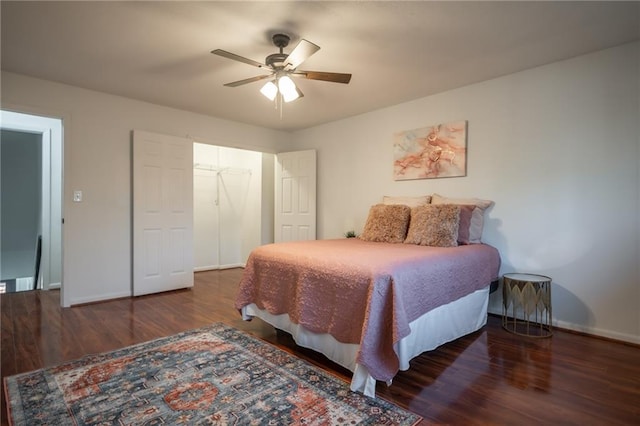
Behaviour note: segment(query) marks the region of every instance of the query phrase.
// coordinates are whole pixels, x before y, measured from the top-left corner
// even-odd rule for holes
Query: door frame
[[[32,111],[25,108],[19,108],[3,105],[0,115],[0,128],[22,132],[41,134],[42,138],[42,197],[41,204],[42,250],[40,273],[43,284],[42,289],[61,288],[61,306],[69,306],[64,304],[63,275],[63,253],[64,229],[62,225],[64,192],[64,133],[64,118]],[[60,282],[51,283],[52,248],[52,240],[59,240],[59,256],[55,256],[60,268]],[[59,196],[52,196],[52,192],[57,192]]]

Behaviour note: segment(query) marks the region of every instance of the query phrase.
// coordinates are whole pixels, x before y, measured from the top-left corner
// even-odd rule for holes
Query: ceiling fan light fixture
[[[290,102],[300,97],[300,93],[292,79],[288,76],[284,75],[278,79],[278,88],[280,93],[283,97],[284,102]]]
[[[270,100],[273,101],[277,95],[278,91],[278,87],[275,85],[273,81],[268,81],[260,90],[260,92],[266,97]]]

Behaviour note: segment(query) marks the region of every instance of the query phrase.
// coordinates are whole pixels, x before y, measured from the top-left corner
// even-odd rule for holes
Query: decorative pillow
[[[459,205],[460,209],[460,218],[458,230],[458,236],[457,241],[459,245],[466,245],[470,244],[470,232],[471,220],[474,209],[476,208],[475,205]]]
[[[371,207],[369,213],[363,232],[359,238],[366,241],[396,243],[402,243],[405,238],[410,218],[411,210],[407,205],[396,204],[390,205],[378,204]]]
[[[411,220],[405,243],[422,245],[426,246],[451,247],[457,246],[458,230],[460,219],[460,206],[451,204],[445,205],[432,205],[421,206],[413,208],[411,212]]]
[[[475,208],[472,214],[469,231],[469,243],[472,244],[481,243],[481,239],[484,220],[484,210],[493,205],[493,201],[474,198],[469,198],[465,199],[459,198],[449,198],[441,196],[438,194],[433,194],[431,202],[433,204],[457,204],[474,205]]]
[[[383,196],[383,204],[389,205],[394,204],[401,204],[409,206],[411,208],[430,204],[431,196],[427,195],[428,196]]]

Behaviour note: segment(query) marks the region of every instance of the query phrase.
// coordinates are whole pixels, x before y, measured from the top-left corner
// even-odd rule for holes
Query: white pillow
[[[431,204],[449,204],[474,205],[475,207],[472,214],[469,231],[469,243],[474,244],[481,243],[484,219],[484,210],[494,204],[493,201],[474,198],[449,198],[441,196],[438,194],[433,194],[431,198]]]
[[[383,204],[388,205],[399,204],[406,205],[412,208],[430,204],[431,196],[427,195],[428,196],[383,196]]]

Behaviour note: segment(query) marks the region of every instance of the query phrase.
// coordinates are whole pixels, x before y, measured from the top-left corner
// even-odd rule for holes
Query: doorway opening
[[[273,155],[250,150],[193,142],[194,166],[194,271],[200,271],[243,267],[252,249],[267,242],[272,233],[272,224],[264,222],[264,217],[271,219],[272,215],[266,213],[272,209],[273,187],[272,171]]]
[[[0,226],[0,293],[40,289],[47,290],[62,287],[62,119],[52,118],[2,110],[0,118],[0,181],[1,191]]]

